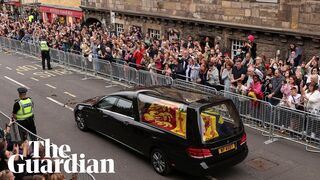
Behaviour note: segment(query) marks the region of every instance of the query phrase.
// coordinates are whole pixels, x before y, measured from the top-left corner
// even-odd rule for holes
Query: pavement
[[[166,177],[161,176],[155,173],[148,160],[129,149],[111,140],[93,132],[83,132],[77,129],[74,119],[72,109],[76,103],[95,96],[102,95],[118,91],[127,87],[121,85],[121,84],[92,77],[84,80],[84,75],[76,72],[69,72],[58,66],[49,71],[42,71],[40,60],[18,54],[0,52],[0,110],[11,117],[12,108],[14,101],[17,97],[17,93],[16,89],[21,86],[25,86],[29,88],[28,94],[33,100],[35,104],[35,122],[37,127],[38,133],[41,137],[48,138],[57,145],[67,144],[71,146],[72,153],[84,153],[88,159],[113,159],[115,163],[115,174],[94,174],[97,180],[112,179],[118,179],[122,180],[130,179],[134,180],[167,179],[203,179],[244,180],[268,179],[283,180],[287,179],[296,180],[312,180],[319,179],[320,175],[319,167],[320,161],[320,154],[307,152],[304,146],[283,140],[281,140],[268,144],[263,143],[269,139],[263,136],[257,131],[246,127],[248,140],[249,154],[245,161],[234,167],[221,170],[215,172],[210,176],[201,178],[192,176],[176,171]]]

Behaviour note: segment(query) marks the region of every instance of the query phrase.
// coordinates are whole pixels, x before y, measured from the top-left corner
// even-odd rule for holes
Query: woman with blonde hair
[[[65,180],[65,176],[61,173],[52,173],[54,174],[49,174],[48,176],[48,180]]]
[[[4,170],[0,172],[0,180],[14,180],[15,178],[15,177],[11,171],[7,170]]]
[[[232,71],[233,63],[230,61],[226,61],[224,65],[225,66],[222,72],[221,78],[223,82],[225,90],[224,88],[225,91],[230,91],[232,77],[231,73],[232,75]]]

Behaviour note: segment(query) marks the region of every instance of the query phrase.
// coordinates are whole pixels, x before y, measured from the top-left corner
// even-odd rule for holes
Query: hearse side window
[[[209,107],[202,110],[200,114],[200,119],[202,130],[202,138],[204,142],[220,139],[227,138],[238,133],[239,129],[240,123],[239,117],[235,114],[237,114],[229,102],[225,102],[225,103]]]
[[[185,104],[179,103],[174,102],[149,96],[142,94],[138,95],[138,104],[140,120],[143,122],[155,127],[160,128],[181,137],[186,138],[186,131],[187,111],[187,107]]]
[[[125,99],[119,98],[119,99],[116,105],[116,108],[114,108],[114,112],[115,112],[128,116],[133,117],[133,112],[132,101]]]
[[[101,100],[100,101],[97,105],[98,108],[101,108],[107,110],[111,110],[111,109],[115,104],[117,100],[117,98],[115,97],[107,97]]]

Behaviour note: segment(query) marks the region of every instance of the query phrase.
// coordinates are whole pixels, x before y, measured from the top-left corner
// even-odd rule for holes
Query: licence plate
[[[233,142],[233,144],[230,144],[221,148],[218,149],[219,154],[221,154],[232,150],[236,148],[236,146]]]

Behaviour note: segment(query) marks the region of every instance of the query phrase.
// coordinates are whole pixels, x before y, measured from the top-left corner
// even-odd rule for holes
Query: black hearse
[[[210,96],[193,92],[184,91],[169,87],[151,87],[151,88],[128,90],[90,99],[78,104],[74,110],[75,120],[79,129],[83,131],[89,129],[96,131],[150,158],[151,163],[156,172],[162,175],[168,174],[172,168],[196,175],[205,175],[214,172],[214,168],[232,166],[241,162],[246,158],[248,151],[246,141],[247,139],[243,124],[237,111],[232,101],[221,96]]]

